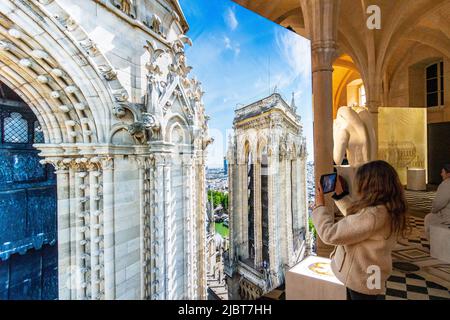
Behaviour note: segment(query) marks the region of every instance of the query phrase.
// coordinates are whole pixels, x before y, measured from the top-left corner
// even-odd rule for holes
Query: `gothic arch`
[[[262,158],[262,153],[264,149],[264,147],[266,147],[268,146],[268,142],[265,136],[260,136],[258,137],[257,154],[257,158],[258,162],[261,162]],[[268,149],[267,152],[268,154]]]
[[[243,145],[243,154],[242,152],[243,158],[243,163],[248,164],[249,161],[254,161],[254,154],[252,146],[249,140],[247,139],[245,139],[245,141]]]
[[[108,70],[106,65],[96,70],[92,64],[93,59],[99,60],[99,52],[87,37],[84,42],[77,42],[63,30],[65,26],[69,31],[73,28],[68,26],[69,17],[62,12],[58,15],[51,16],[38,5],[26,7],[13,1],[2,1],[0,5],[0,15],[2,19],[0,26],[0,62],[3,66],[0,76],[4,83],[11,87],[28,104],[42,124],[46,143],[56,144],[61,143],[90,143],[107,142],[111,125],[111,108],[117,101],[111,88],[107,86],[106,73],[101,78],[101,70]],[[50,6],[55,11],[56,3],[49,1],[39,1]],[[82,47],[88,52],[83,52]]]
[[[191,131],[190,127],[186,120],[179,114],[176,114],[169,118],[167,122],[165,130],[164,140],[168,142],[175,143],[180,143],[187,144],[192,142],[192,138]],[[172,135],[176,132],[181,135],[182,140],[177,142],[178,141],[173,141],[174,136]]]

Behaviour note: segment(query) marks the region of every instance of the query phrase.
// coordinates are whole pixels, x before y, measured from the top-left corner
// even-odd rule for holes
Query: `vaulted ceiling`
[[[450,0],[370,0],[341,0],[338,20],[336,21],[338,50],[336,57],[346,54],[350,56],[364,81],[368,87],[372,88],[372,93],[380,94],[382,79],[388,79],[390,74],[394,73],[408,52],[418,45],[428,46],[440,52],[444,56],[450,58]],[[311,8],[311,0],[233,0],[233,1],[258,14],[307,38],[311,38],[309,25]],[[378,5],[381,10],[381,30],[369,30],[366,23],[369,16],[366,12],[368,5]],[[339,61],[342,67],[343,61]]]

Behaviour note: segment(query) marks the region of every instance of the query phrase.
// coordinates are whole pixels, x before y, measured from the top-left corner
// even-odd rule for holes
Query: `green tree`
[[[226,210],[228,210],[228,195],[229,194],[218,191],[212,190],[208,190],[208,202],[210,202],[212,201],[214,208],[216,208],[220,205]]]

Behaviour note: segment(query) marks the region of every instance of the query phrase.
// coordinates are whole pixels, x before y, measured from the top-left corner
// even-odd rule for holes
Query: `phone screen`
[[[334,191],[336,186],[337,174],[335,173],[331,173],[333,174],[322,175],[320,181],[322,188],[324,194],[326,194]]]

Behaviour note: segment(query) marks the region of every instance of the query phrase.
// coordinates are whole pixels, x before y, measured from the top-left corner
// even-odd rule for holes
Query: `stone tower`
[[[228,152],[230,203],[230,250],[226,253],[225,266],[230,299],[255,299],[284,283],[285,268],[292,266],[302,258],[304,251],[307,220],[306,175],[305,167],[306,161],[306,144],[299,117],[296,113],[295,103],[287,104],[278,93],[274,93],[268,97],[236,110],[234,121],[234,137],[230,140]]]

